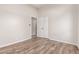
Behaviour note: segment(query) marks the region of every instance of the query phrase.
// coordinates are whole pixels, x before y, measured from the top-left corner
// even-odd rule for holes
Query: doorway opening
[[[32,38],[36,38],[37,36],[37,18],[35,17],[33,17],[31,18],[32,22]]]

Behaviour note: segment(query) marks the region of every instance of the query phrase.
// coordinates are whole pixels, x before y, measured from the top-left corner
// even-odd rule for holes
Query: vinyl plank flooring
[[[1,48],[0,49],[0,54],[78,54],[79,52],[79,48],[78,50],[77,46],[70,44],[60,42],[47,39],[48,38],[42,38],[39,37],[31,39],[21,42],[8,46]]]

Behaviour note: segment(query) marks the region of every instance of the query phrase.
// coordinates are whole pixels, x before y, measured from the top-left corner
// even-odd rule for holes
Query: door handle
[[[31,24],[28,25],[31,26]]]
[[[43,30],[45,28],[40,28]]]

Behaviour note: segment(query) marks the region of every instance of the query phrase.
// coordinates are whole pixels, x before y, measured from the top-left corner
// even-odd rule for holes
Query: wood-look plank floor
[[[69,44],[59,42],[51,40],[44,38],[35,38],[31,39],[18,43],[11,45],[6,47],[0,48],[0,53],[3,54],[78,54],[79,52],[77,51],[79,51],[77,47],[77,46]]]

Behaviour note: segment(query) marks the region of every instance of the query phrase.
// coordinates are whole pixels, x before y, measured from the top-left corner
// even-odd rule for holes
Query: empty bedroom
[[[79,52],[79,16],[78,18],[79,14],[79,5],[77,4],[0,4],[0,54],[78,54]]]

